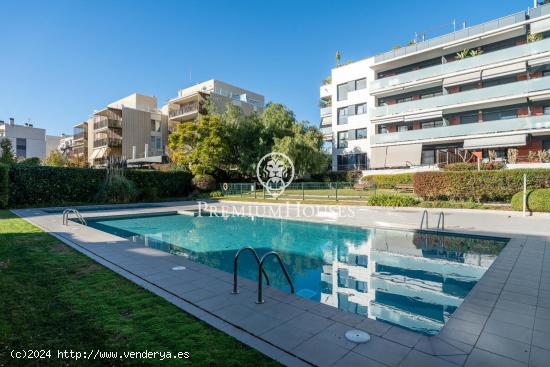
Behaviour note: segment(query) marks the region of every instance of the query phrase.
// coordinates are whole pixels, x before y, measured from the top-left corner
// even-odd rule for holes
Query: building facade
[[[530,160],[533,155],[550,148],[550,4],[488,22],[390,51],[332,70],[331,83],[321,86],[321,100],[330,103],[330,109],[321,109],[321,126],[332,143],[333,153],[333,170],[410,168],[426,167],[462,161],[501,160],[513,163]],[[326,123],[330,115],[330,125]]]
[[[18,159],[23,159],[36,157],[42,160],[46,159],[46,137],[45,130],[40,128],[35,128],[32,124],[16,125],[14,118],[10,118],[8,122],[0,121],[0,139],[7,138],[11,140],[14,154]]]

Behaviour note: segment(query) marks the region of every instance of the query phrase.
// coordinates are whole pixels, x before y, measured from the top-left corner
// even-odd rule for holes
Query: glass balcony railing
[[[122,144],[122,139],[120,138],[104,138],[100,139],[94,140],[94,145],[93,143],[94,148],[106,146],[114,147],[123,145]]]
[[[407,141],[428,140],[443,138],[454,137],[483,134],[490,134],[515,131],[550,128],[550,115],[545,115],[541,116],[534,116],[519,118],[467,124],[446,126],[442,127],[413,130],[392,133],[376,134],[372,136],[372,144],[378,144],[394,143]]]
[[[526,20],[526,16],[525,12],[520,12],[491,21],[446,34],[411,45],[386,52],[374,56],[375,64],[424,50],[437,46],[443,45],[453,41],[457,41],[478,35],[504,27],[520,23]]]
[[[174,117],[182,115],[189,113],[197,112],[199,107],[198,103],[193,103],[186,105],[182,105],[180,109],[171,110],[169,113],[169,117]]]
[[[332,135],[332,127],[328,126],[329,127],[322,127],[320,128],[320,132],[324,135],[330,135],[328,134]]]
[[[330,115],[332,112],[332,107],[330,106],[328,107],[324,107],[320,109],[320,115],[323,116]]]
[[[408,112],[419,112],[423,110],[442,108],[448,106],[478,102],[498,98],[511,97],[537,91],[550,90],[550,77],[545,77],[522,81],[495,86],[439,96],[407,102],[389,105],[375,107],[370,109],[372,117],[390,116],[396,114]]]
[[[484,54],[477,56],[433,66],[380,79],[374,80],[370,82],[370,90],[375,91],[397,86],[402,84],[461,71],[505,61],[549,51],[550,51],[550,38],[539,41]]]
[[[96,130],[104,128],[122,128],[122,122],[121,120],[111,119],[102,119],[94,122],[94,130]]]
[[[85,139],[87,135],[87,133],[85,132],[78,132],[80,133],[75,133],[73,136],[73,140]]]

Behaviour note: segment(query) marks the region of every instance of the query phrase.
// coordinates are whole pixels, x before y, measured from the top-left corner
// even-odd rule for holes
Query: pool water
[[[332,306],[427,334],[437,333],[498,255],[507,242],[506,239],[443,234],[428,232],[365,228],[256,217],[197,217],[173,214],[144,217],[124,217],[88,220],[88,226],[142,243],[157,249],[186,257],[190,260],[232,273],[234,255],[242,246],[252,246],[261,255],[272,250],[279,252],[295,285],[297,295],[315,300]],[[257,264],[250,253],[245,253],[239,259],[239,275],[257,281]],[[289,291],[286,279],[273,258],[266,267],[272,286]]]

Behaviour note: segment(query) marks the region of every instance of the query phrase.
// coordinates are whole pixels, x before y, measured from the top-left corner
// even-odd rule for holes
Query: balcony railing
[[[496,30],[503,27],[510,26],[523,22],[526,18],[525,12],[520,12],[491,21],[463,29],[408,46],[382,53],[375,56],[375,64],[395,58],[407,55],[441,45],[482,34],[487,32]]]
[[[78,132],[80,133],[75,133],[73,136],[73,140],[85,139],[87,137],[87,133],[85,132]]]
[[[320,109],[320,115],[322,116],[326,116],[331,114],[332,112],[332,107],[330,106],[326,107],[324,107]]]
[[[114,147],[123,145],[122,144],[122,139],[120,138],[101,138],[103,139],[98,139],[94,141],[94,145],[93,143],[94,148],[106,146]]]
[[[403,84],[433,77],[440,76],[460,71],[493,64],[540,53],[550,51],[550,39],[545,39],[540,41],[512,47],[484,54],[477,56],[433,66],[371,81],[370,84],[370,90],[375,91],[393,87]]]
[[[94,122],[94,130],[96,130],[108,127],[109,128],[121,128],[122,126],[122,122],[121,120],[111,119],[102,119]]]
[[[534,79],[516,82],[462,92],[442,95],[430,98],[395,104],[371,108],[371,117],[375,117],[390,116],[396,114],[408,112],[408,113],[417,112],[428,109],[436,109],[448,106],[479,102],[497,98],[502,98],[511,97],[537,91],[550,90],[550,77],[543,77]]]
[[[490,134],[526,130],[543,129],[550,128],[550,115],[545,115],[541,116],[534,116],[519,118],[458,125],[454,125],[434,128],[429,128],[391,133],[376,134],[372,136],[372,144],[383,144],[409,141],[428,140],[443,138],[485,134]]]
[[[193,104],[184,105],[183,104],[181,108],[175,110],[171,110],[169,113],[169,117],[174,117],[182,115],[189,113],[197,112],[199,107],[198,103],[191,103]]]

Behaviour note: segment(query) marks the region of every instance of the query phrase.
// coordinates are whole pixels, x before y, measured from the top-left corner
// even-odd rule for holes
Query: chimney
[[[9,123],[12,127],[13,126],[15,125],[15,121],[13,117],[10,117],[9,119]]]

